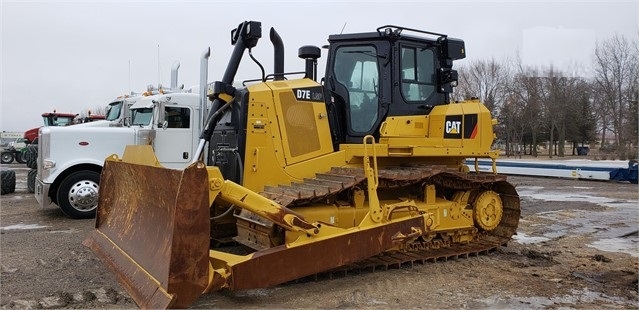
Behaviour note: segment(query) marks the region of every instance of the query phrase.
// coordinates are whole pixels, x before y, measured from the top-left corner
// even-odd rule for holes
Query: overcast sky
[[[546,66],[551,64],[568,71],[576,67],[589,67],[596,42],[618,34],[634,39],[638,38],[638,1],[496,1],[492,2],[372,1],[192,1],[115,1],[109,2],[87,1],[1,1],[1,85],[0,130],[5,131],[22,131],[42,125],[41,113],[53,111],[79,113],[98,106],[105,106],[116,97],[132,91],[144,91],[148,84],[170,85],[170,69],[175,60],[180,62],[179,83],[188,86],[197,85],[199,78],[199,57],[210,45],[212,54],[209,66],[209,81],[220,79],[231,51],[230,30],[246,19],[262,21],[263,37],[253,52],[268,72],[272,72],[272,46],[268,39],[268,29],[273,26],[282,37],[286,51],[285,71],[303,71],[303,62],[297,58],[297,49],[303,45],[324,45],[329,34],[371,31],[382,25],[391,24],[443,33],[466,41],[467,58],[456,64],[482,59],[513,57],[519,52],[528,66]],[[260,78],[259,68],[245,56],[236,80]],[[320,62],[320,72],[324,71],[324,54]]]

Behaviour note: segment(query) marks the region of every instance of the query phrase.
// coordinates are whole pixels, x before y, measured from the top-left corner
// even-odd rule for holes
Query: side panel
[[[430,137],[435,138],[443,138],[442,146],[449,148],[463,148],[469,151],[480,152],[484,152],[490,149],[494,138],[494,134],[491,114],[484,105],[477,101],[467,101],[469,102],[458,103],[434,107],[430,115]]]
[[[260,191],[267,185],[289,184],[307,177],[313,177],[315,173],[330,170],[329,162],[335,162],[335,160],[326,160],[325,156],[334,152],[325,104],[323,100],[323,91],[320,85],[308,79],[291,81],[277,81],[249,86],[250,96],[247,105],[246,149],[244,159],[244,180],[242,185],[254,191]],[[287,173],[287,167],[296,166],[294,175]]]
[[[451,158],[456,157],[460,158],[471,157],[496,157],[496,152],[491,150],[492,143],[494,138],[493,121],[490,113],[485,106],[478,101],[467,101],[467,102],[435,106],[428,116],[412,116],[388,117],[381,127],[381,135],[378,146],[384,145],[388,153],[378,152],[378,156],[401,157],[446,157]],[[363,147],[356,144],[349,145],[341,145],[341,149],[347,151],[346,159],[350,162],[350,158],[363,155]]]
[[[243,186],[257,192],[262,191],[265,185],[287,184],[291,182],[291,178],[283,171],[286,166],[280,129],[278,125],[278,116],[274,107],[273,101],[272,92],[263,82],[249,87],[250,97],[247,104],[246,145],[244,160]]]

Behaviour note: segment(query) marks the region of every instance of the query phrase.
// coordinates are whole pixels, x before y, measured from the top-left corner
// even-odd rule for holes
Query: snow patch
[[[27,230],[45,228],[50,226],[44,226],[37,224],[15,224],[13,225],[6,226],[4,227],[0,227],[0,230]]]
[[[617,238],[601,239],[587,245],[589,247],[595,248],[602,251],[624,253],[629,254],[634,257],[639,257],[639,245],[638,247],[639,238]]]
[[[544,237],[537,237],[529,236],[526,234],[521,232],[517,232],[517,234],[512,237],[512,239],[521,244],[534,244],[548,241],[551,239]]]
[[[507,309],[512,308],[518,309],[525,305],[523,308],[533,308],[533,309],[550,307],[555,308],[559,306],[571,305],[575,305],[579,303],[587,303],[602,302],[611,305],[624,305],[626,301],[623,297],[611,296],[584,288],[581,290],[573,289],[571,295],[558,295],[550,297],[538,296],[526,296],[528,297],[494,295],[489,297],[476,300],[490,306],[489,308]]]

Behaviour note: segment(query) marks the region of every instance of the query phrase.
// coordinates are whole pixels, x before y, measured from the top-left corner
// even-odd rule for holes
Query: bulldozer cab
[[[335,143],[360,143],[365,135],[373,135],[379,138],[379,127],[386,117],[398,115],[427,115],[434,106],[449,103],[451,90],[457,81],[457,72],[451,68],[453,60],[464,58],[464,41],[449,38],[445,35],[395,26],[381,26],[376,32],[366,33],[331,35],[325,78],[325,85],[332,100],[327,100],[331,121],[333,137],[340,137]],[[401,34],[404,32],[413,32],[420,36]]]

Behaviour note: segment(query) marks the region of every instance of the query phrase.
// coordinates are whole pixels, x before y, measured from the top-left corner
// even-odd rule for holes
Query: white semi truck
[[[177,86],[177,70],[179,64],[173,66],[171,88],[165,90],[160,86],[156,89],[150,89],[143,93],[124,97],[111,103],[108,109],[107,120],[66,127],[44,127],[40,129],[38,136],[37,172],[35,180],[35,197],[42,207],[54,203],[69,217],[78,219],[94,217],[97,206],[100,175],[105,158],[113,154],[122,155],[126,145],[137,144],[152,144],[160,161],[167,167],[184,167],[191,161],[199,140],[198,134],[201,130],[202,118],[206,110],[208,100],[206,96],[207,65],[210,52],[208,48],[202,55],[200,87],[187,90]]]
[[[73,125],[76,127],[117,127],[128,126],[130,122],[130,114],[129,110],[136,98],[162,91],[181,91],[184,85],[178,86],[177,82],[180,63],[175,61],[171,69],[171,82],[170,89],[166,90],[162,89],[161,85],[156,89],[149,85],[146,92],[142,93],[131,92],[127,94],[119,96],[107,105],[106,114],[102,119],[87,121]],[[34,128],[25,132],[24,136],[29,142],[24,152],[27,167],[31,168],[27,176],[27,188],[30,193],[35,192],[35,187],[38,164],[37,165],[39,139],[38,135],[40,128]],[[55,118],[49,117],[45,117],[43,113],[46,125],[48,120],[52,121]],[[78,129],[79,132],[84,129]]]

